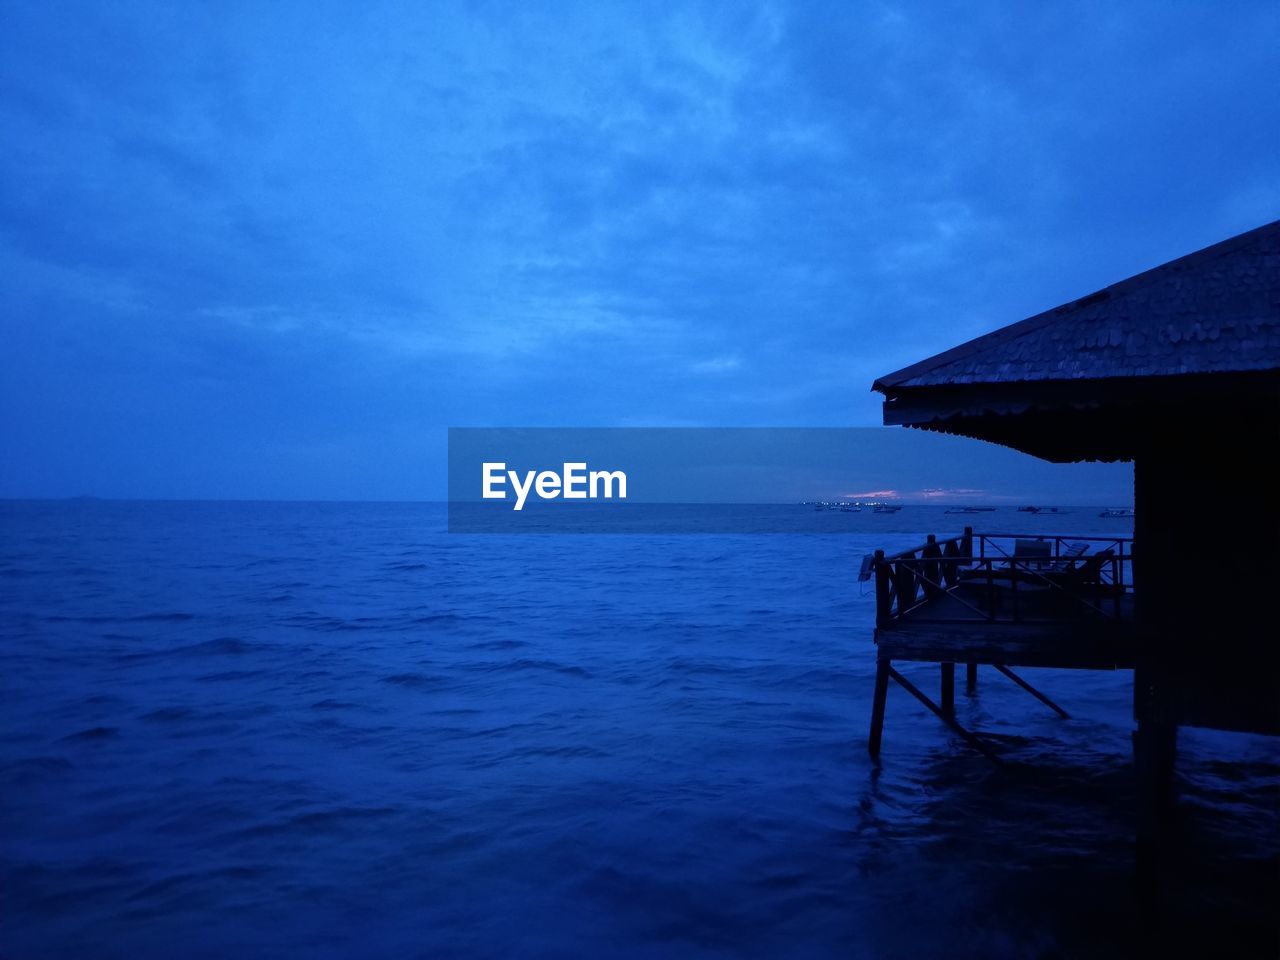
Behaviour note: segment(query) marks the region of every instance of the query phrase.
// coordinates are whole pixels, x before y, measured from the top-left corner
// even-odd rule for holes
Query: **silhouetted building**
[[[1020,648],[1023,663],[1034,663],[1034,636],[1069,599],[1084,616],[1057,617],[1058,631],[1043,643],[1078,650],[1082,663],[1048,658],[1059,665],[1134,665],[1139,762],[1152,758],[1157,769],[1171,762],[1174,731],[1179,724],[1280,734],[1280,660],[1274,597],[1280,565],[1280,505],[1274,461],[1280,442],[1280,221],[1222,242],[881,377],[872,387],[885,395],[884,422],[996,442],[1050,461],[1133,461],[1135,473],[1135,529],[1130,553],[1109,549],[1114,575],[1071,579],[1084,561],[1065,558],[1060,542],[1048,559],[1009,560],[1001,569],[974,560],[973,539],[947,541],[952,566],[921,550],[904,561],[881,557],[880,652],[923,650],[939,661],[999,663],[1001,638]],[[979,612],[943,631],[922,609],[960,602]],[[1020,584],[1023,616],[1009,615],[1009,598]],[[969,630],[985,633],[986,640],[965,641]],[[878,751],[878,719],[873,719],[873,752]],[[913,616],[918,639],[906,643]]]

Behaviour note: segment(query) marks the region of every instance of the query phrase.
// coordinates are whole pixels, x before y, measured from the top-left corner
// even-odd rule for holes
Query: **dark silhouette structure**
[[[1093,543],[1067,535],[1048,538],[1047,545],[970,532],[893,557],[877,556],[879,662],[870,749],[879,755],[885,694],[895,658],[942,662],[942,705],[906,685],[947,720],[955,662],[1100,668],[1135,668],[1135,757],[1144,788],[1155,798],[1170,779],[1178,725],[1280,734],[1280,690],[1273,591],[1280,571],[1280,499],[1273,463],[1280,441],[1280,220],[1199,251],[881,377],[872,387],[884,394],[884,422],[995,442],[1052,461],[1133,461],[1135,473],[1135,538]]]

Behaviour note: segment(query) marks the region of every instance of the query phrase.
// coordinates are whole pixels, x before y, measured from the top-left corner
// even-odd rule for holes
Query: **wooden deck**
[[[978,666],[989,665],[1065,718],[1069,714],[1010,668],[1014,666],[1112,670],[1134,667],[1136,647],[1135,602],[1132,579],[1132,540],[1128,538],[1044,537],[975,533],[968,527],[962,535],[941,541],[932,536],[922,546],[887,557],[880,550],[864,564],[865,578],[875,575],[877,668],[869,746],[873,758],[879,755],[888,685],[891,678],[983,754],[998,759],[988,742],[957,724],[954,711],[955,664],[966,664],[968,686],[976,686]],[[940,702],[935,702],[893,667],[893,661],[937,662],[940,666]]]
[[[1099,615],[1073,611],[1057,614],[1031,609],[1017,617],[989,617],[964,602],[965,587],[954,587],[941,595],[926,601],[877,627],[875,638],[880,658],[892,660],[949,662],[1088,669],[1132,668],[1134,657],[1134,598],[1131,593],[1101,601]]]

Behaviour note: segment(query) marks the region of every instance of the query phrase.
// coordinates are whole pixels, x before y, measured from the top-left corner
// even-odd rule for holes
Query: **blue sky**
[[[444,427],[500,425],[871,425],[879,421],[871,379],[948,346],[1280,216],[1280,4],[923,4],[269,4],[5,3],[0,8],[0,367],[0,496],[427,498],[443,495]]]

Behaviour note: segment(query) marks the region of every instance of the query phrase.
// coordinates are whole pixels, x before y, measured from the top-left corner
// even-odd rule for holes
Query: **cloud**
[[[695,362],[689,366],[692,372],[702,374],[720,374],[732,372],[738,370],[743,364],[738,356],[718,356]]]
[[[1269,3],[1238,4],[1230,18],[1207,8],[1069,6],[1062,9],[763,4],[747,8],[705,3],[580,5],[556,10],[516,4],[231,5],[199,11],[164,4],[81,4],[73,17],[44,4],[8,5],[0,34],[0,270],[4,270],[2,333],[26,351],[0,356],[4,434],[17,462],[42,463],[76,493],[89,481],[63,468],[54,444],[142,445],[183,461],[188,476],[243,449],[282,450],[280,437],[319,435],[369,451],[402,435],[464,422],[771,424],[877,423],[878,404],[867,388],[875,375],[1280,214],[1280,107],[1267,93],[1280,16]],[[185,411],[208,449],[181,444],[146,412],[216,382],[222,398]],[[111,395],[121,412],[114,425],[96,422],[91,395]],[[0,475],[0,492],[27,489],[21,475]],[[395,473],[395,453],[376,472]]]
[[[911,492],[911,497],[927,500],[979,499],[983,500],[993,498],[991,492],[983,488],[927,488]]]

